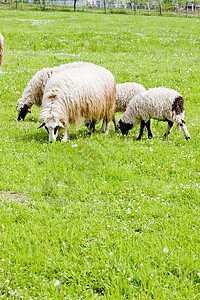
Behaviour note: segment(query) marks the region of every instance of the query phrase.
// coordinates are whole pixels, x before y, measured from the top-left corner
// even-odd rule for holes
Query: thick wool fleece
[[[63,64],[59,66],[55,66],[51,68],[44,68],[37,72],[28,83],[28,84],[23,93],[21,98],[18,100],[17,111],[20,112],[22,108],[26,105],[30,108],[35,104],[39,107],[42,105],[42,99],[44,94],[44,90],[47,83],[51,76],[56,73],[65,70],[65,69],[78,68],[89,66],[94,64],[86,62],[75,62],[73,63]]]
[[[182,103],[182,108],[177,115],[177,110],[173,109],[173,105],[176,99],[180,97],[182,98],[178,92],[172,89],[161,87],[157,88],[152,88],[144,92],[138,94],[133,97],[129,104],[125,113],[120,118],[123,122],[133,124],[133,126],[139,124],[143,119],[146,123],[151,117],[158,120],[169,120],[173,122],[180,123],[184,116],[184,108]]]
[[[147,90],[140,84],[133,82],[125,82],[127,83],[117,84],[116,87],[116,112],[121,112],[125,111],[130,101],[138,92],[143,92]]]
[[[93,65],[78,69],[72,69],[57,73],[52,76],[48,82],[45,88],[41,112],[39,117],[42,122],[46,123],[52,120],[62,123],[66,129],[69,123],[78,124],[83,116],[87,120],[98,121],[102,119],[109,123],[114,116],[116,99],[116,84],[115,79],[111,72],[104,68],[99,66]]]

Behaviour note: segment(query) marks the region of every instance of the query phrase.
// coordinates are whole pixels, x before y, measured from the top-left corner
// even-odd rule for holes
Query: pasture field
[[[6,11],[0,10],[0,31],[5,37],[5,52],[0,81],[0,284],[0,299],[7,299],[162,299],[200,299],[199,223],[200,181],[200,46],[199,19],[120,15],[96,13]],[[115,76],[117,83],[132,81],[142,84],[147,88],[158,86],[174,88],[182,94],[185,100],[185,120],[192,139],[186,141],[182,133],[178,133],[174,127],[168,139],[162,138],[168,124],[152,120],[153,139],[148,140],[146,132],[141,141],[135,141],[140,128],[134,128],[126,138],[115,132],[112,123],[107,138],[99,132],[100,123],[92,136],[87,136],[87,131],[82,124],[76,128],[70,127],[70,142],[49,144],[46,130],[38,128],[39,108],[34,106],[31,114],[22,122],[17,121],[16,103],[30,79],[39,69],[74,61],[90,61],[108,68]]]

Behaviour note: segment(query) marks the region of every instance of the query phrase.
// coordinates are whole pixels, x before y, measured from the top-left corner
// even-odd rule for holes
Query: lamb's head
[[[129,130],[131,130],[133,128],[133,124],[123,122],[121,119],[118,121],[118,123],[117,127],[122,131],[120,132],[124,135],[127,135]]]
[[[31,113],[31,111],[30,107],[26,104],[21,105],[18,101],[18,103],[16,108],[18,112],[18,118],[17,118],[19,122],[22,118],[23,122],[25,118],[28,113]],[[19,100],[20,102],[20,99]]]
[[[50,120],[45,123],[45,122],[42,123],[39,127],[39,128],[44,127],[47,131],[49,135],[49,142],[52,143],[54,141],[56,141],[59,131],[62,128],[64,128],[63,124],[59,121],[58,121],[51,119]]]

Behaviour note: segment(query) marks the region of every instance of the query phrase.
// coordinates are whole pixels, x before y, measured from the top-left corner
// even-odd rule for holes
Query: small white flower
[[[169,250],[166,246],[163,250],[164,253],[168,253],[169,251]]]
[[[153,148],[150,148],[150,151],[153,151]]]
[[[131,281],[132,278],[127,278],[128,281]]]
[[[78,147],[78,145],[76,144],[74,144],[70,147]]]
[[[57,280],[55,280],[54,285],[55,286],[59,286],[61,283],[61,281]]]

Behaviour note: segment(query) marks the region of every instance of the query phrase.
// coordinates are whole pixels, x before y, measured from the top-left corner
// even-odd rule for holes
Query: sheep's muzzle
[[[117,127],[122,131],[120,132],[124,135],[127,135],[129,130],[131,130],[133,127],[133,125],[128,123],[124,123],[123,121],[119,120],[118,125]]]

